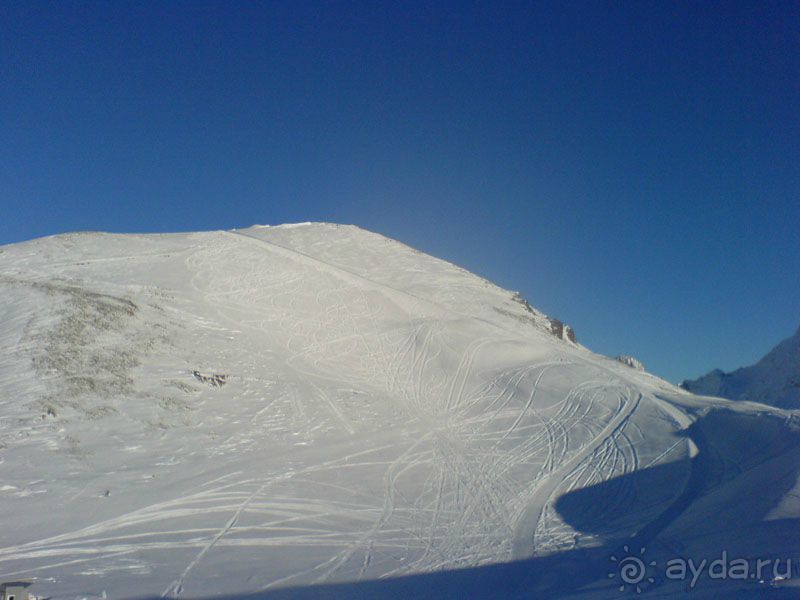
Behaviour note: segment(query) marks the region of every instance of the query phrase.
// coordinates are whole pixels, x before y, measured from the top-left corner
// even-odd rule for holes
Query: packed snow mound
[[[780,343],[755,365],[738,369],[730,373],[716,369],[697,379],[684,381],[681,387],[695,394],[717,396],[734,400],[745,400],[767,404],[787,409],[800,409],[800,328],[794,335]]]
[[[797,536],[781,536],[800,515],[796,499],[798,428],[793,415],[760,405],[697,397],[553,334],[552,319],[490,282],[389,239],[351,226],[308,224],[200,233],[159,235],[68,234],[0,247],[0,581],[34,579],[33,594],[64,598],[330,597],[386,598],[410,595],[426,598],[485,597],[614,597],[620,586],[619,577],[608,577],[609,557],[634,544],[658,562],[673,553],[706,557],[723,547],[750,557],[800,551]],[[699,580],[696,597],[740,591],[742,582]],[[668,596],[686,583],[660,579],[642,592]]]

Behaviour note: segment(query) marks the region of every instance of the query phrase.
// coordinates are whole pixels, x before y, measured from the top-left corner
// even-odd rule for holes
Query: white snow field
[[[612,598],[627,594],[669,599],[691,588],[693,598],[781,597],[799,575],[782,581],[767,570],[759,577],[681,580],[664,577],[663,566],[672,557],[715,558],[800,558],[799,425],[797,413],[747,402],[698,397],[552,333],[552,322],[516,295],[464,270],[352,225],[306,224],[187,234],[152,235],[68,234],[0,247],[0,580],[33,579],[32,593],[51,598]],[[647,577],[629,585],[618,570],[626,552],[647,558]]]

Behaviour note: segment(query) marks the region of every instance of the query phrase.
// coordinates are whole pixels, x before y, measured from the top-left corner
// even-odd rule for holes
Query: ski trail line
[[[418,306],[423,314],[428,314],[425,310],[432,311],[433,316],[451,315],[456,316],[472,321],[478,321],[515,339],[522,337],[519,332],[507,329],[501,325],[473,315],[466,315],[432,300],[424,298],[403,290],[375,281],[344,268],[327,262],[298,250],[287,248],[277,243],[236,230],[224,230],[223,233],[259,244],[286,258],[326,272],[343,281],[377,291],[382,292],[402,307],[404,302],[410,301]]]
[[[187,566],[178,578],[169,585],[162,594],[161,598],[179,598],[183,590],[183,584],[190,571],[196,566],[221,538],[233,528],[241,515],[256,496],[265,488],[267,484],[263,484],[252,493],[238,508],[228,521]]]
[[[552,495],[568,474],[600,447],[603,442],[623,425],[625,424],[637,407],[642,397],[639,393],[635,399],[621,400],[621,404],[616,414],[593,440],[568,460],[552,472],[543,483],[535,490],[526,507],[518,519],[518,523],[512,545],[512,555],[514,559],[524,559],[530,557],[534,548],[534,536],[536,528],[546,505]]]

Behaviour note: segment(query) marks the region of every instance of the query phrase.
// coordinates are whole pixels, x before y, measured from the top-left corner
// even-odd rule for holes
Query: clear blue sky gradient
[[[38,3],[28,1],[0,3],[0,244],[74,230],[161,232],[243,227],[252,224],[319,220],[358,224],[454,262],[526,296],[534,306],[573,325],[582,343],[604,354],[630,353],[642,359],[651,371],[677,382],[718,366],[727,370],[753,361],[800,325],[800,5],[796,2],[505,2],[262,2],[164,2]]]

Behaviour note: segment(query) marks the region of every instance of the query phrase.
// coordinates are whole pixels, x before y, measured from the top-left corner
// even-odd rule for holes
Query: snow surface
[[[160,235],[69,234],[0,247],[0,581],[30,577],[36,595],[57,598],[320,598],[617,597],[621,581],[607,575],[623,545],[647,547],[648,559],[740,553],[747,558],[800,553],[796,524],[800,509],[791,497],[797,478],[800,431],[796,414],[747,402],[701,398],[553,335],[549,318],[519,301],[518,296],[464,270],[357,227],[314,223],[296,227],[259,227],[230,231]],[[757,582],[699,580],[696,598],[765,591]],[[644,589],[643,596],[667,597],[683,590],[686,583],[659,579]]]

